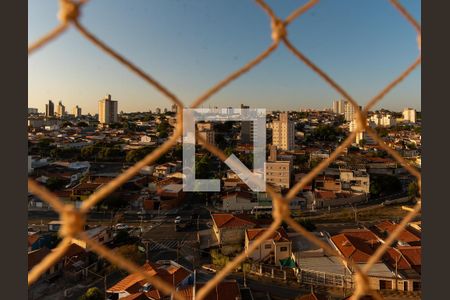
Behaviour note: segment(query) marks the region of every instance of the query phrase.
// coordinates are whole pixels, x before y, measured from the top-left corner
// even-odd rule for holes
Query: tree
[[[52,191],[57,190],[63,187],[66,183],[66,181],[62,179],[53,177],[52,177],[48,179],[46,183],[47,188]]]
[[[102,201],[99,203],[103,206],[105,206],[110,210],[115,210],[126,207],[128,203],[127,202],[124,198],[118,196],[112,195],[111,195],[107,197]]]
[[[92,287],[87,290],[85,294],[80,297],[79,300],[103,300],[104,298],[104,296],[100,289],[96,287]]]
[[[88,123],[84,122],[85,121],[81,121],[77,123],[77,127],[88,127],[89,126]]]
[[[133,244],[134,245],[126,245],[115,248],[114,251],[115,252],[123,257],[127,260],[129,260],[133,262],[138,265],[142,265],[145,261],[145,254],[140,251],[139,250],[137,245]],[[112,265],[111,267],[114,269],[119,269],[119,267]]]
[[[126,155],[125,160],[128,162],[135,162],[139,161],[154,150],[154,148],[152,147],[145,147],[138,149],[129,151]]]
[[[412,181],[408,186],[408,195],[411,197],[419,197],[419,189],[418,185],[416,181]]]
[[[195,162],[195,168],[196,178],[203,179],[208,178],[208,177],[210,173],[210,159],[208,155],[204,155],[201,159]]]
[[[311,232],[317,229],[316,228],[316,227],[314,223],[313,223],[309,220],[300,220],[298,223],[307,230]]]
[[[158,135],[160,138],[164,138],[168,137],[168,133],[170,126],[170,124],[164,119],[165,120],[161,120],[161,123],[157,125],[157,129]]]
[[[370,192],[371,196],[376,197],[394,194],[402,192],[402,185],[400,181],[396,176],[381,174],[372,174],[370,180]]]

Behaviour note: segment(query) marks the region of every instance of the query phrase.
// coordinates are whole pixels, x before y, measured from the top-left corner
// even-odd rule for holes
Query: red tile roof
[[[376,234],[381,238],[383,239],[383,232],[390,234],[397,228],[398,224],[395,224],[389,221],[384,221],[382,222],[377,224],[373,226],[373,230],[375,234]],[[416,245],[416,246],[421,244],[421,238],[410,231],[406,229],[403,229],[397,239],[398,240],[407,243],[411,245]]]
[[[231,214],[212,214],[212,218],[214,222],[218,228],[231,227],[238,227],[255,225],[255,223],[239,218]]]
[[[209,293],[207,295],[204,299],[207,300],[233,300],[240,299],[241,295],[240,296],[240,291],[237,283],[234,279],[233,281],[225,281],[221,282]],[[205,284],[203,283],[197,283],[195,288],[197,293]],[[191,298],[186,298],[189,299],[193,299]]]
[[[28,235],[28,247],[31,247],[35,242],[39,240],[40,236],[38,233],[34,233],[30,235]]]
[[[282,241],[289,241],[288,236],[284,229],[280,228],[267,238],[267,240]],[[259,228],[255,229],[248,229],[246,230],[246,234],[249,240],[254,240],[256,239],[266,231],[266,229],[262,228]]]
[[[407,261],[405,257],[396,249],[392,248],[388,248],[383,257],[392,269],[394,269],[397,267],[398,270],[408,270],[412,268],[411,264]]]
[[[154,263],[146,262],[142,267],[143,270],[151,276],[157,276],[171,285],[177,285],[190,274],[188,271],[181,267],[171,266],[167,268],[163,266]],[[113,293],[117,293],[126,291],[130,293],[137,293],[147,282],[143,276],[137,273],[134,273],[129,275],[108,289],[108,292]],[[155,296],[160,294],[158,293],[160,292],[151,290],[147,294]]]
[[[147,297],[145,293],[141,292],[137,293],[134,293],[129,295],[122,298],[120,299],[123,300],[146,300],[151,299]]]
[[[397,248],[415,270],[420,274],[421,272],[421,260],[422,256],[421,251],[421,246],[408,246],[404,247],[397,247]]]
[[[372,256],[376,249],[381,243],[377,237],[374,233],[368,230],[355,230],[351,231],[347,231],[343,233],[333,236],[331,239],[336,246],[343,255],[347,258],[352,260],[357,263],[366,263],[371,256]]]
[[[296,300],[326,300],[329,299],[325,296],[321,294],[315,294],[313,291],[312,293],[298,297]]]

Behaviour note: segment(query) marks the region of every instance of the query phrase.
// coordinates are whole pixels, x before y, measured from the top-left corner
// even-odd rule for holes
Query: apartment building
[[[412,123],[416,123],[416,110],[412,108],[405,108],[403,111],[403,120],[406,122]]]
[[[340,169],[340,178],[341,186],[343,190],[349,190],[353,192],[357,192],[369,194],[370,192],[370,177],[368,173],[364,169],[356,170]]]
[[[293,121],[289,120],[289,115],[286,111],[285,113],[280,113],[278,120],[272,122],[272,144],[278,148],[282,150],[293,150],[295,142],[295,130]]]
[[[118,101],[113,100],[112,101],[110,93],[103,99],[99,100],[98,106],[99,108],[99,122],[102,124],[108,124],[117,123],[118,121]]]

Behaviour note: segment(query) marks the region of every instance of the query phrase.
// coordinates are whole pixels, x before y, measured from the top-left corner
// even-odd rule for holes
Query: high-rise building
[[[198,132],[198,133],[206,142],[210,144],[215,145],[215,133],[213,123],[209,122],[200,122],[196,124],[196,125]],[[197,144],[202,145],[203,143],[199,140],[197,140]]]
[[[292,150],[294,147],[295,138],[294,135],[294,121],[289,120],[289,116],[287,112],[283,113],[280,113],[278,121],[273,121],[272,126],[272,144],[279,149],[284,150]]]
[[[241,144],[244,144],[249,145],[253,143],[254,128],[253,125],[254,122],[250,121],[242,121],[241,123],[240,140]],[[249,109],[249,106],[247,106],[243,104],[241,104],[241,109]]]
[[[364,139],[365,144],[372,145],[376,144],[376,142],[370,135],[369,136],[365,130],[362,131],[357,133],[355,139],[356,144],[360,144],[362,139],[363,141]],[[352,132],[356,131],[357,124],[356,119],[353,119],[349,124],[349,131]],[[367,119],[367,125],[373,129],[377,126],[376,122],[371,119]]]
[[[155,111],[156,114],[160,114],[161,112],[161,110],[158,106]]]
[[[99,100],[99,122],[102,124],[108,124],[117,123],[118,121],[118,101],[112,100],[111,99],[111,95],[109,94],[103,99]]]
[[[175,104],[174,103],[171,107],[171,111],[174,113],[177,113],[178,109],[178,106]]]
[[[50,100],[49,99],[49,103],[45,105],[46,113],[46,117],[53,117],[54,115],[54,103]]]
[[[338,113],[340,114],[344,114],[345,112],[345,106],[347,102],[348,101],[340,100],[338,102]]]
[[[56,116],[60,118],[64,116],[65,114],[65,107],[60,100],[57,107]]]
[[[403,112],[403,117],[404,121],[411,123],[416,123],[416,110],[412,108],[405,108]]]
[[[371,121],[375,123],[375,125],[380,126],[388,127],[395,126],[396,124],[396,118],[393,116],[389,114],[374,114],[368,119]]]
[[[341,100],[335,100],[337,101],[333,101],[332,108],[332,112],[338,114],[344,114],[345,109],[345,105],[347,101]]]
[[[337,100],[335,101],[333,101],[332,106],[332,112],[336,114],[340,113],[338,112],[339,106],[338,108],[339,104],[339,101]]]
[[[355,120],[355,114],[356,110],[355,108],[350,101],[345,101],[344,110],[344,116],[346,121],[351,122],[354,118]],[[361,106],[359,106],[360,111],[361,110]]]
[[[74,108],[73,106],[72,113],[76,118],[81,117],[82,114],[81,109],[77,104]]]

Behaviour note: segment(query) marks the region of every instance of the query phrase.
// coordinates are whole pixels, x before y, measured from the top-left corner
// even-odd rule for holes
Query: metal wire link
[[[273,202],[273,221],[268,229],[252,243],[247,252],[242,252],[230,262],[200,289],[196,294],[196,299],[204,299],[213,288],[246,259],[248,253],[252,253],[262,242],[277,230],[283,221],[306,238],[329,254],[338,257],[355,271],[355,280],[356,284],[352,299],[357,299],[368,293],[377,300],[382,298],[378,292],[370,289],[367,273],[382,256],[390,245],[413,218],[421,212],[420,202],[406,215],[396,228],[387,238],[385,243],[377,249],[364,267],[360,268],[296,222],[290,215],[289,203],[300,191],[341,154],[354,140],[357,133],[365,131],[412,175],[417,178],[421,198],[421,173],[405,160],[398,152],[388,146],[366,123],[367,112],[415,69],[421,62],[421,26],[397,0],[388,0],[416,30],[419,56],[411,65],[369,101],[361,111],[357,102],[336,82],[301,52],[289,41],[287,28],[292,22],[317,4],[319,0],[312,0],[295,10],[284,20],[278,18],[270,6],[263,0],[256,0],[256,2],[270,18],[272,44],[254,59],[216,84],[195,100],[190,107],[195,109],[227,85],[255,67],[276,50],[281,42],[296,57],[326,82],[354,107],[357,123],[356,129],[331,154],[291,188],[284,198],[267,184],[267,191]],[[92,240],[83,232],[86,216],[90,209],[136,174],[145,166],[153,163],[162,155],[175,145],[182,132],[182,111],[184,104],[170,91],[152,77],[101,41],[80,23],[81,8],[89,1],[59,0],[60,8],[58,15],[60,24],[37,41],[28,46],[29,55],[65,32],[68,26],[73,26],[78,32],[102,51],[111,56],[164,95],[178,107],[177,123],[171,137],[158,148],[83,201],[81,208],[77,209],[71,205],[65,204],[55,195],[31,179],[27,180],[29,191],[48,203],[58,212],[63,224],[59,232],[63,239],[55,249],[28,273],[28,286],[34,282],[64,255],[74,237],[82,239],[98,254],[119,267],[131,273],[139,273],[156,288],[166,295],[173,295],[175,299],[183,299],[172,286],[155,276],[151,276],[135,264],[100,244]],[[208,143],[201,136],[197,136],[203,147],[223,161],[228,158],[223,151]]]

